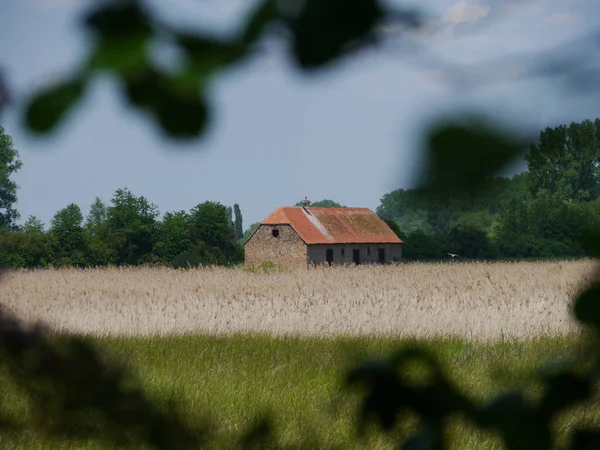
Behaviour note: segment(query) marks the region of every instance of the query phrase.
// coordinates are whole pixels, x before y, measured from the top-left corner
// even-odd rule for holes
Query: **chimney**
[[[307,206],[311,204],[311,202],[306,196],[305,199],[301,201],[302,207],[302,208],[304,211],[306,213],[310,215],[312,214],[308,211]]]

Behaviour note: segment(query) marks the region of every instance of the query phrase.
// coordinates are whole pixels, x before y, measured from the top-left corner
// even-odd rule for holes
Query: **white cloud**
[[[452,6],[443,12],[439,18],[431,18],[425,21],[421,29],[421,33],[416,37],[419,42],[432,44],[438,42],[445,43],[454,39],[454,27],[459,24],[464,23],[472,23],[487,16],[490,12],[490,6],[481,4],[472,4],[467,2],[467,0],[459,0]]]
[[[449,9],[442,15],[442,22],[452,25],[463,23],[471,23],[488,15],[490,11],[490,6],[478,4],[470,4],[465,0],[459,0]]]

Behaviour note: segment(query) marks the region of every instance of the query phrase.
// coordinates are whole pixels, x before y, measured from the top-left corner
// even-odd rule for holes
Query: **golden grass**
[[[11,272],[0,282],[0,302],[28,323],[43,321],[54,330],[95,335],[155,335],[196,333],[218,335],[245,333],[266,333],[272,335],[325,336],[386,336],[423,338],[452,337],[480,340],[507,338],[527,339],[536,337],[565,335],[578,330],[569,313],[571,298],[592,277],[594,261],[570,262],[429,264],[414,263],[395,266],[372,266],[321,268],[281,273],[250,273],[239,268],[207,268],[184,270],[161,268],[117,268],[41,270]]]

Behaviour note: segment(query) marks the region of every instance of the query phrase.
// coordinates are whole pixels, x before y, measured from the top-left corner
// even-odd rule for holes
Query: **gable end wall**
[[[261,224],[245,245],[245,262],[259,264],[263,262],[270,261],[289,266],[301,266],[306,267],[307,261],[307,246],[290,225],[269,225]],[[279,229],[279,237],[275,238],[272,232],[273,229]]]

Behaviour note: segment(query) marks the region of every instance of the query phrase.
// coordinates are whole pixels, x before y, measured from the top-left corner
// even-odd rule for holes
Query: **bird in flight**
[[[459,255],[452,253],[447,253],[447,256],[448,254],[451,258],[455,258],[460,256]]]

